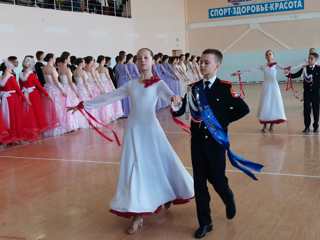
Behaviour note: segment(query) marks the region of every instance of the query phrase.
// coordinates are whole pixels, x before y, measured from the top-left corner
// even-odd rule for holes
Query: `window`
[[[122,17],[131,18],[131,0],[0,0],[0,3],[19,5],[31,7],[45,8],[49,9],[69,11],[78,12],[86,12],[94,14],[98,14],[115,16]]]

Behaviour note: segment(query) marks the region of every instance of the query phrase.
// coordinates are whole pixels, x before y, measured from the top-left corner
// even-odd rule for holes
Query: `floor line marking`
[[[12,156],[8,156],[0,155],[0,158],[8,158],[32,160],[32,159],[37,160],[53,161],[68,162],[90,163],[106,165],[120,165],[120,162],[105,162],[101,161],[83,160],[78,160],[53,158],[37,157],[28,157]],[[264,172],[260,172],[256,173],[256,175],[260,175],[279,176],[296,177],[309,178],[316,179],[320,179],[320,176],[314,175],[297,174],[293,173],[284,173],[278,172],[262,171]],[[226,170],[226,172],[233,173],[241,173],[242,175],[242,172],[237,170],[232,170],[228,169],[230,170]],[[192,167],[187,167],[185,168],[192,171]]]
[[[307,134],[309,135],[303,134],[298,134],[276,133],[271,133],[267,135],[268,134],[258,133],[250,133],[234,132],[230,132],[229,136],[230,135],[250,135],[257,136],[255,135],[262,136],[287,136],[292,137],[290,136],[305,137],[320,137],[320,135],[318,134]],[[167,134],[185,135],[186,135],[186,133],[181,131],[166,131]]]
[[[0,239],[4,239],[19,240],[25,240],[27,239],[22,237],[8,236],[0,236]]]

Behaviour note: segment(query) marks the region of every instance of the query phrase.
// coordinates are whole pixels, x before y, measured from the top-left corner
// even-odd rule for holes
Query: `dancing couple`
[[[141,78],[130,81],[113,92],[101,95],[89,101],[81,102],[78,106],[69,108],[72,112],[80,109],[88,111],[92,109],[101,107],[126,97],[130,97],[132,105],[124,135],[124,139],[120,167],[120,173],[116,192],[111,204],[111,212],[119,216],[131,218],[132,222],[127,232],[132,235],[142,228],[144,216],[155,214],[164,206],[167,210],[172,204],[179,204],[186,203],[195,197],[196,201],[198,218],[200,226],[195,233],[195,238],[203,238],[212,228],[209,204],[210,199],[207,187],[207,180],[211,183],[222,199],[226,206],[226,215],[231,220],[236,214],[236,207],[233,195],[225,175],[226,151],[232,164],[253,178],[255,178],[250,169],[259,171],[263,166],[248,161],[237,156],[230,150],[227,133],[227,127],[229,123],[241,118],[249,112],[248,107],[242,99],[232,94],[230,84],[218,79],[216,75],[222,60],[222,54],[217,50],[207,50],[203,52],[201,65],[201,69],[204,79],[193,85],[191,91],[194,96],[187,95],[183,98],[174,95],[164,82],[152,74],[153,53],[150,49],[144,48],[137,51],[137,64]],[[193,178],[185,168],[169,142],[156,116],[156,106],[159,98],[172,101],[172,112],[175,117],[183,114],[187,104],[192,106],[196,119],[191,126],[192,142],[191,146],[193,170]],[[211,123],[215,115],[217,122]],[[221,136],[216,136],[213,132],[221,133]],[[210,119],[206,119],[207,114],[211,115]],[[212,131],[213,126],[217,129]],[[194,97],[195,100],[188,101]]]

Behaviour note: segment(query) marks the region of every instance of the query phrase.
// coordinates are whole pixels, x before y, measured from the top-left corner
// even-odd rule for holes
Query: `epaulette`
[[[220,82],[227,85],[232,86],[232,82],[228,80],[220,80]]]
[[[222,84],[227,85],[229,88],[230,86],[230,92],[232,96],[232,97],[237,98],[239,98],[241,96],[237,91],[232,88],[232,82],[228,80],[220,80]]]
[[[192,87],[197,83],[201,81],[194,81],[192,82],[187,84],[187,86]]]

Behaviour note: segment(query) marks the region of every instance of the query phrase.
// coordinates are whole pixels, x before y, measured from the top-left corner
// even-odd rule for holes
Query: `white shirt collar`
[[[204,78],[203,83],[205,88],[205,82],[209,81],[209,83],[210,81],[209,88],[211,88],[215,81],[217,77],[216,75],[207,80],[205,79]]]
[[[309,64],[310,68],[313,69],[315,69],[313,68],[317,65],[315,64],[310,66]]]

